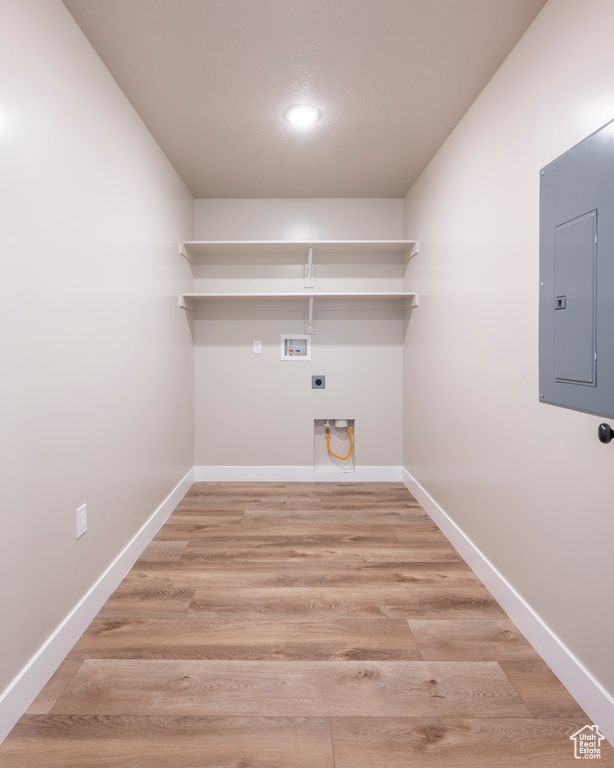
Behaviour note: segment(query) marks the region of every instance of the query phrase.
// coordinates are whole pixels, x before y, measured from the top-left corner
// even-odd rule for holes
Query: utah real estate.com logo
[[[601,759],[600,744],[605,738],[600,732],[597,725],[586,725],[570,736],[570,740],[574,740],[574,757],[577,759]]]

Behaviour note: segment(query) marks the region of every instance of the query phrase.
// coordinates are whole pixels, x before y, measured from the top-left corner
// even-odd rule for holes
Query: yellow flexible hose
[[[350,441],[350,447],[348,453],[345,457],[338,456],[337,454],[333,453],[330,448],[329,433],[328,428],[326,431],[326,436],[328,452],[333,456],[341,460],[346,460],[349,458],[352,451],[352,436],[348,425],[347,430]]]

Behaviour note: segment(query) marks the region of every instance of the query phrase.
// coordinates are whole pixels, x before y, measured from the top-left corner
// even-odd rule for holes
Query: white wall
[[[403,200],[398,198],[311,198],[265,199],[195,199],[195,239],[230,240],[390,239],[401,239],[403,235]]]
[[[538,229],[540,168],[614,117],[614,53],[611,31],[614,26],[614,4],[609,0],[550,0],[539,16],[406,197],[405,236],[420,238],[423,249],[408,271],[408,285],[421,292],[421,306],[408,325],[405,342],[404,465],[502,573],[562,641],[610,693],[614,693],[614,615],[612,611],[614,521],[612,487],[614,451],[596,441],[599,418],[538,403]]]
[[[402,457],[402,308],[385,305],[362,307],[333,303],[316,309],[316,331],[312,340],[312,361],[280,361],[280,334],[305,332],[303,306],[272,304],[221,306],[195,313],[195,462],[197,466],[314,466],[314,418],[355,418],[356,464],[363,466],[400,466]],[[403,223],[403,200],[393,199],[228,200],[196,200],[195,238],[216,240],[253,239],[401,239]],[[303,291],[304,258],[296,257],[296,263],[286,268],[278,264],[258,265],[199,264],[194,268],[196,290]],[[402,265],[379,258],[379,264],[339,265],[320,263],[315,253],[316,290],[402,290]],[[311,390],[311,375],[326,375],[326,391]],[[263,354],[254,356],[251,345],[256,338],[263,342]]]
[[[190,269],[177,254],[176,241],[192,236],[194,201],[60,0],[24,0],[1,3],[0,46],[0,329],[2,356],[1,392],[0,633],[0,692],[6,687],[193,464],[192,341],[186,317],[176,306],[176,294],[191,287]],[[85,502],[88,506],[88,532],[77,542],[75,538],[75,509]]]

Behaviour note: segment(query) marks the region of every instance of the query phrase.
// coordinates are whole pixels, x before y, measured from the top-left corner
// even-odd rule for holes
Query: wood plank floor
[[[402,484],[196,483],[0,748],[0,768],[408,768],[418,766],[445,768],[562,768],[576,764],[569,736],[590,721]],[[601,766],[614,766],[614,750],[602,742]]]

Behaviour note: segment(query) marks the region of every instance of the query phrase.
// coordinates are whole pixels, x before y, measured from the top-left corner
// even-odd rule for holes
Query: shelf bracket
[[[314,305],[314,299],[309,297],[308,304],[308,309],[306,310],[305,325],[305,334],[315,334],[315,325],[313,305]]]
[[[421,251],[420,243],[419,241],[415,241],[410,249],[407,250],[404,255],[404,262],[406,263],[410,261],[414,256],[418,255]]]
[[[178,247],[178,251],[179,255],[185,258],[188,262],[192,263],[192,260],[183,242],[180,242]]]
[[[305,272],[304,287],[309,288],[313,288],[315,283],[314,281],[313,260],[313,249],[311,246],[308,250],[307,261],[305,268]]]

